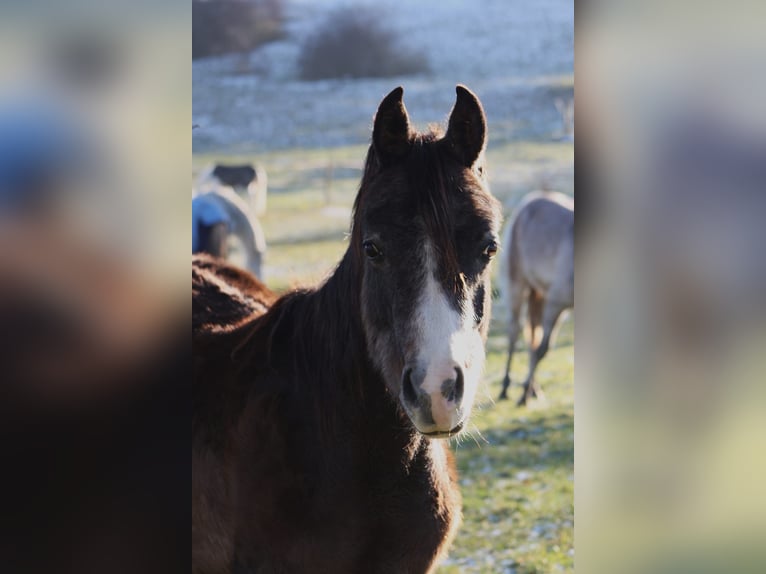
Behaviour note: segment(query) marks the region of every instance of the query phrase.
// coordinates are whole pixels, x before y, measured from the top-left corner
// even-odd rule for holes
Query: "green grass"
[[[447,574],[516,572],[525,573],[574,572],[573,529],[573,322],[563,322],[556,343],[537,369],[537,378],[545,393],[545,401],[533,401],[526,410],[515,406],[521,388],[511,387],[512,400],[494,403],[503,375],[506,354],[505,309],[496,300],[487,347],[487,359],[482,389],[467,434],[451,443],[457,459],[464,502],[462,526],[449,555],[439,572]],[[365,153],[363,145],[344,148],[282,151],[251,157],[194,156],[194,173],[215,159],[253,161],[267,169],[269,184],[268,210],[262,221],[269,246],[266,257],[265,280],[273,289],[280,290],[293,286],[315,284],[329,274],[347,247],[350,211],[359,180]],[[554,182],[561,191],[572,193],[571,168],[573,153],[572,143],[511,143],[487,152],[492,190],[507,207],[542,180]],[[526,375],[527,353],[521,342],[514,357],[512,377],[516,384]]]
[[[516,407],[514,400],[494,402],[503,376],[506,344],[501,318],[505,315],[498,312],[494,319],[489,341],[484,381],[485,400],[481,401],[472,418],[471,437],[463,437],[454,446],[459,468],[464,504],[464,523],[447,561],[440,571],[446,573],[478,572],[485,573],[507,572],[540,573],[573,571],[573,332],[571,320],[562,324],[555,346],[538,367],[537,378],[545,391],[545,400],[533,402],[525,409]],[[520,348],[515,355],[512,372],[514,383],[523,380],[527,366],[526,348]],[[521,389],[513,388],[512,399],[518,398]]]

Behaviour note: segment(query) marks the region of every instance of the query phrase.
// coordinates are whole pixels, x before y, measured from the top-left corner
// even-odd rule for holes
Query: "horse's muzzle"
[[[463,369],[456,365],[452,365],[442,372],[429,373],[424,369],[416,367],[407,367],[403,370],[400,401],[416,429],[426,436],[433,438],[445,437],[459,433],[468,415],[463,408],[463,398],[465,387]]]

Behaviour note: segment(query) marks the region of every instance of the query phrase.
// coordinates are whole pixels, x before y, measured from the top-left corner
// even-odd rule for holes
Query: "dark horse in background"
[[[506,399],[510,380],[511,361],[522,324],[522,307],[526,303],[529,332],[529,371],[523,386],[524,390],[517,404],[522,407],[531,398],[541,396],[542,390],[534,378],[537,366],[548,351],[553,331],[562,313],[574,306],[574,201],[569,197],[557,192],[532,192],[525,196],[504,232],[500,279],[509,310],[509,350],[500,399]]]
[[[397,87],[380,104],[355,206],[349,247],[333,274],[321,287],[276,297],[250,275],[208,257],[193,260],[193,330],[194,370],[192,542],[193,572],[324,573],[432,573],[454,537],[460,521],[461,503],[454,461],[444,438],[457,435],[468,421],[483,366],[490,305],[490,261],[497,251],[500,206],[488,191],[482,168],[487,124],[478,98],[460,85],[446,134],[413,132],[402,100],[403,90]]]

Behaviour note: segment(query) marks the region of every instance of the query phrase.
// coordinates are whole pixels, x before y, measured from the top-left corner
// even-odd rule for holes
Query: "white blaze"
[[[421,390],[431,396],[433,419],[441,427],[448,423],[453,427],[462,422],[470,410],[479,380],[484,358],[483,342],[474,324],[474,315],[471,301],[466,300],[460,312],[453,307],[435,276],[435,262],[430,245],[427,249],[427,280],[419,301],[416,316],[418,331],[417,350],[417,365],[427,370]],[[461,405],[446,400],[441,393],[444,381],[457,378],[456,367],[462,368],[464,380],[464,397]]]

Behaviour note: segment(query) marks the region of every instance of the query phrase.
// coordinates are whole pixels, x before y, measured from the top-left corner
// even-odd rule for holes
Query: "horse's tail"
[[[530,289],[527,305],[528,319],[525,330],[530,347],[536,349],[539,345],[542,339],[543,332],[542,321],[544,306],[544,298],[534,289]]]

